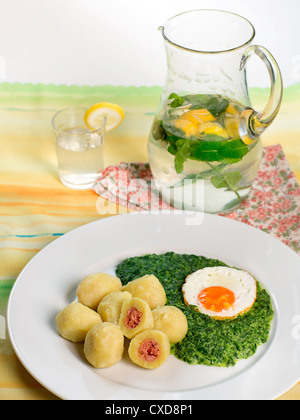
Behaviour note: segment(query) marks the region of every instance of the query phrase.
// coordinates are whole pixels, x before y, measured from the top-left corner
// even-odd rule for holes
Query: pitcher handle
[[[240,131],[241,131],[241,138],[245,137],[245,142],[249,142],[249,137],[253,140],[257,139],[273,121],[277,115],[281,105],[283,94],[283,83],[280,69],[275,59],[269,51],[265,48],[254,44],[246,49],[242,58],[241,63],[240,70],[244,69],[249,58],[254,54],[261,58],[268,70],[271,81],[271,93],[267,104],[264,110],[259,113],[251,109],[247,109],[242,115]]]

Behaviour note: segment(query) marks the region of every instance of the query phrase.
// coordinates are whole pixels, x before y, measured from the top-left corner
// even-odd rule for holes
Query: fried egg
[[[217,267],[208,267],[199,270],[187,276],[186,280],[182,288],[185,303],[201,313],[205,314],[213,318],[220,319],[231,319],[247,312],[251,309],[255,302],[257,294],[257,281],[248,272],[241,270],[228,267],[219,266]]]

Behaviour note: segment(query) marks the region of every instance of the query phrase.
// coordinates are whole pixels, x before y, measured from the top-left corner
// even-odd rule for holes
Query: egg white
[[[251,309],[255,302],[257,294],[257,283],[254,277],[245,271],[228,267],[219,266],[217,267],[208,267],[199,270],[187,276],[186,280],[182,288],[185,303],[189,306],[192,306],[201,313],[205,314],[213,318],[220,319],[230,319],[247,312]],[[232,291],[235,296],[235,303],[229,308],[218,312],[206,309],[201,303],[198,298],[201,291],[207,288],[217,286],[226,288]]]

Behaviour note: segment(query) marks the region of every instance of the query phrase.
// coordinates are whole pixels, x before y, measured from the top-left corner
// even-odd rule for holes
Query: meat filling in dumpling
[[[159,345],[155,340],[151,339],[145,339],[141,344],[138,351],[142,359],[147,362],[152,362],[158,358],[160,354],[160,349]]]
[[[128,329],[132,329],[136,328],[139,324],[142,318],[143,315],[144,314],[137,309],[138,308],[132,307],[127,310],[126,318],[125,316],[124,323]]]
[[[131,340],[128,351],[129,356],[132,362],[144,368],[149,369],[154,369],[160,367],[167,359],[170,353],[170,344],[167,336],[163,332],[152,329],[141,332]]]
[[[123,304],[119,321],[119,325],[124,336],[131,339],[137,334],[147,329],[153,328],[154,324],[153,315],[149,305],[147,302],[139,298],[134,297],[126,300]]]

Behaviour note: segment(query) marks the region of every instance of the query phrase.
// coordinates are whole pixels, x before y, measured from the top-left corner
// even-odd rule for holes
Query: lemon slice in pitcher
[[[103,103],[98,103],[90,107],[86,112],[84,117],[86,125],[89,129],[93,131],[97,130],[102,123],[104,117],[106,117],[106,131],[110,131],[114,129],[119,126],[122,122],[125,116],[124,111],[122,107],[114,103],[102,102]]]

